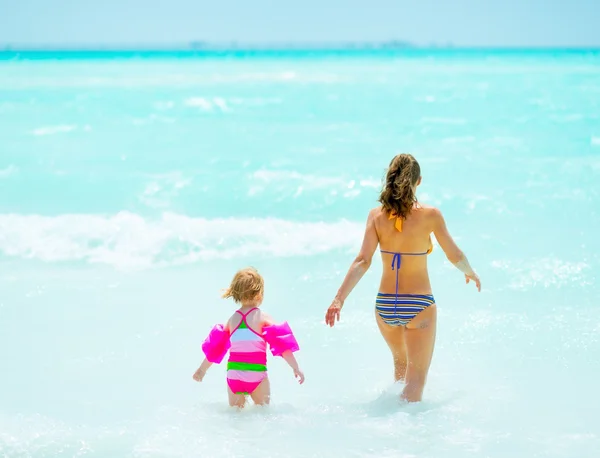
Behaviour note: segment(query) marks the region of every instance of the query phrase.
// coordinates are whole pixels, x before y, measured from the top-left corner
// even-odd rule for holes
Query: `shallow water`
[[[462,457],[466,456],[595,457],[600,447],[596,382],[600,373],[599,244],[596,232],[600,218],[600,57],[593,53],[511,53],[455,54],[279,56],[212,58],[145,58],[0,60],[0,362],[0,454],[8,456]],[[452,233],[482,277],[484,290],[478,295],[446,261],[438,246],[428,260],[439,311],[438,341],[423,403],[400,405],[392,377],[391,357],[376,327],[372,309],[382,265],[377,261],[347,301],[340,324],[331,330],[322,323],[325,311],[360,243],[366,214],[376,201],[381,178],[389,160],[397,151],[413,151],[424,171],[419,200],[441,207]],[[303,348],[298,356],[308,380],[300,387],[283,361],[270,359],[273,406],[234,412],[227,408],[223,365],[213,367],[201,386],[190,378],[202,358],[200,344],[212,324],[225,320],[234,307],[218,297],[237,268],[255,265],[266,278],[265,310],[291,323]]]

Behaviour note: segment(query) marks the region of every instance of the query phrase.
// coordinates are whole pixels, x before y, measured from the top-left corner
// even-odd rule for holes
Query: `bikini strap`
[[[258,307],[254,307],[245,314],[243,314],[240,310],[236,310],[236,313],[239,313],[242,317],[242,321],[246,322],[245,321],[246,319],[249,314],[256,310],[258,310]]]
[[[396,315],[397,309],[398,290],[399,282],[399,272],[401,265],[402,259],[402,255],[414,256],[418,256],[427,255],[429,251],[421,253],[411,253],[393,252],[382,250],[380,250],[381,253],[392,254],[393,256],[391,264],[391,268],[396,271],[396,287],[394,299],[394,315]]]
[[[404,255],[409,256],[418,256],[425,255],[429,254],[432,250],[432,246],[428,251],[420,253],[402,252],[394,252],[390,251],[380,250],[381,253],[390,254],[394,255],[395,256],[400,256]]]
[[[235,332],[241,325],[243,323],[249,328],[248,324],[246,320],[247,316],[251,313],[256,310],[258,310],[258,307],[254,307],[245,314],[243,314],[240,310],[236,310],[236,314],[237,312],[241,317],[241,319],[239,323],[236,327],[232,332]]]
[[[246,319],[249,314],[256,310],[258,310],[258,307],[254,307],[245,314],[243,314],[240,310],[236,310],[236,314],[237,312],[242,317],[239,324],[236,327],[231,333],[233,334],[233,332],[237,331],[240,327],[242,323],[244,323],[248,329],[254,333],[255,334],[264,339],[264,337],[258,333],[248,325]]]

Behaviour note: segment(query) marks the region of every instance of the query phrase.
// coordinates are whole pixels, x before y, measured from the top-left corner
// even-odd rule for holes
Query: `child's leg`
[[[259,385],[250,395],[255,404],[260,405],[268,405],[270,402],[270,383],[268,377],[265,378]]]
[[[231,389],[228,386],[227,391],[228,389],[229,404],[232,408],[233,407],[243,408],[246,402],[246,398],[245,395],[233,393]]]

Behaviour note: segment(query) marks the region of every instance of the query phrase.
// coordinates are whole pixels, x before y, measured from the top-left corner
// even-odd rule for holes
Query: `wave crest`
[[[64,133],[68,133],[73,131],[78,127],[74,125],[57,125],[55,126],[50,126],[37,128],[33,130],[32,134],[36,136],[44,136],[57,134]]]
[[[363,224],[342,220],[335,222],[299,222],[270,218],[235,218],[213,219],[195,218],[167,212],[159,219],[151,220],[130,212],[122,212],[112,216],[77,214],[53,216],[8,214],[0,215],[0,252],[4,256],[39,260],[47,262],[81,261],[111,265],[120,269],[134,269],[191,263],[216,259],[229,259],[235,257],[285,257],[313,255],[338,250],[357,249],[361,239]]]

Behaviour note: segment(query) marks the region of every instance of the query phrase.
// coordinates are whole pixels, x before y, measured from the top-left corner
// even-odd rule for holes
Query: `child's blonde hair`
[[[234,277],[229,287],[224,292],[222,297],[226,299],[231,297],[236,303],[253,301],[258,296],[263,294],[264,290],[264,282],[263,278],[254,267],[248,267],[237,272]]]

